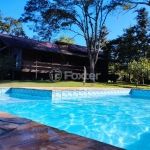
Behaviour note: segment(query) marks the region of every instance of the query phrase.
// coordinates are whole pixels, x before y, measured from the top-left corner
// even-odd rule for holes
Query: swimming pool
[[[68,132],[73,133],[87,137],[110,144],[130,150],[150,150],[150,99],[149,95],[140,97],[141,93],[139,95],[133,90],[131,95],[128,91],[118,93],[106,91],[98,91],[102,94],[98,96],[93,96],[81,98],[80,97],[76,98],[64,98],[60,100],[56,98],[52,99],[52,95],[46,91],[44,96],[35,96],[20,94],[16,92],[12,93],[1,94],[0,101],[0,111],[8,112],[12,114],[31,119],[38,122],[64,130]],[[147,93],[150,91],[146,91]]]

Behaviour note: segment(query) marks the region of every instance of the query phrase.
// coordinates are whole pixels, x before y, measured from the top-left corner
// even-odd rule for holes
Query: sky
[[[136,23],[135,16],[136,18],[137,13],[133,13],[133,11],[129,11],[129,12],[124,14],[124,12],[122,12],[122,13],[109,16],[106,21],[106,25],[108,29],[109,33],[107,37],[108,40],[110,40],[114,39],[123,34],[123,29],[124,29],[128,28]],[[3,15],[3,17],[12,17],[16,19],[18,19],[24,11],[24,7],[26,4],[27,0],[0,0],[0,9]],[[75,43],[79,45],[86,46],[84,38],[81,36],[76,36],[75,39]],[[23,24],[23,27],[28,37],[32,38],[35,33],[34,33],[28,28],[27,24]],[[55,39],[59,38],[61,35],[65,35],[72,38],[73,36],[74,38],[74,33],[68,32],[68,31],[66,32],[62,32],[55,37],[53,38]],[[148,11],[149,11],[150,14],[150,6]]]

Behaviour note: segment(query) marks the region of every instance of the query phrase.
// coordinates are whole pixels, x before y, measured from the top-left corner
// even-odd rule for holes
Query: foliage
[[[4,22],[3,19],[1,11],[0,12],[0,31],[1,33],[5,32],[9,32],[9,25]]]
[[[120,71],[121,66],[122,67],[120,63],[116,63],[110,62],[108,67],[110,75],[111,74],[119,73]]]
[[[0,13],[0,33],[4,33],[17,36],[24,37],[28,37],[26,36],[21,23],[17,20],[11,17],[7,17],[3,18],[3,16],[1,12]]]
[[[55,40],[55,42],[58,41],[58,42],[62,42],[70,44],[75,44],[75,41],[71,38],[64,35],[62,36],[60,36],[60,38]]]
[[[117,62],[124,64],[128,64],[131,61],[135,59],[137,60],[140,57],[149,57],[150,55],[150,44],[149,46],[150,40],[150,21],[148,17],[148,12],[144,9],[146,8],[142,8],[136,12],[138,12],[137,18],[136,16],[137,24],[134,26],[124,30],[124,34],[116,39],[109,41],[104,49],[107,54],[108,54],[109,58],[109,60]]]
[[[136,6],[139,5],[145,5],[150,6],[150,1],[148,0],[123,0],[127,3],[128,3],[132,4]]]
[[[148,13],[145,8],[142,8],[135,12],[137,12],[138,13],[136,18],[137,22],[137,24],[136,25],[124,30],[124,34],[121,36],[115,39],[108,42],[104,48],[104,54],[105,52],[108,56],[109,61],[111,65],[111,67],[115,67],[117,64],[118,68],[117,66],[118,73],[123,70],[127,72],[127,68],[128,64],[134,60],[136,61],[140,58],[138,57],[144,57],[149,58],[150,56],[150,33],[150,21],[148,17]],[[119,67],[118,65],[119,63]]]
[[[128,3],[130,4],[127,4],[123,5],[123,10],[127,10],[131,9],[132,5],[133,4]]]
[[[11,58],[11,57],[0,55],[0,80],[3,80],[8,74],[10,70],[13,66],[15,62],[14,59]]]
[[[116,82],[119,77],[119,75],[115,74],[109,74],[108,76],[108,80],[110,80],[112,82]]]
[[[135,27],[135,33],[136,31],[135,40],[136,44],[139,51],[139,56],[142,57],[146,57],[150,56],[150,44],[149,46],[150,40],[150,20],[148,16],[148,13],[145,8],[142,8],[137,11],[138,13],[137,18],[136,16],[137,24]]]
[[[51,1],[49,0],[29,0],[26,5],[25,8],[25,12],[22,16],[21,20],[25,22],[30,21],[34,22],[35,24],[34,28],[43,38],[43,36],[47,36],[49,37],[53,32],[57,33],[61,30],[68,30],[73,32],[77,35],[79,35],[83,36],[86,42],[88,53],[90,65],[91,70],[90,68],[91,73],[94,73],[94,70],[98,57],[99,50],[101,50],[106,36],[109,33],[105,30],[104,25],[108,14],[116,8],[116,6],[113,2],[113,0],[107,0],[109,1],[101,0],[89,0],[87,1],[83,0],[77,1],[79,0],[72,0],[68,1],[56,0]],[[44,23],[45,29],[45,30],[49,29],[51,32],[46,32],[46,31],[41,34],[41,28]],[[44,34],[48,33],[48,35]]]
[[[150,60],[145,58],[140,57],[138,61],[134,60],[128,64],[128,72],[132,74],[135,81],[138,82],[141,80],[141,81],[144,85],[144,80],[147,76],[148,78],[148,75],[150,71]]]
[[[21,23],[17,20],[13,18],[9,17],[8,17],[4,19],[6,24],[9,26],[9,30],[8,34],[22,37],[26,37],[26,36]]]
[[[127,11],[135,9],[140,5],[143,5],[150,6],[150,1],[148,0],[114,0],[114,2],[112,3],[114,3],[119,6],[120,6],[125,10]]]

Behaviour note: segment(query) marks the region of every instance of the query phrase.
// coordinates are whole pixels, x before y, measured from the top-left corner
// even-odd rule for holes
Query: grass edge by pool
[[[38,88],[36,87],[51,88],[62,88],[60,87],[65,88],[92,88],[90,89],[95,88],[136,88],[135,84],[130,84],[121,82],[119,83],[102,83],[98,82],[92,83],[86,83],[84,86],[83,84],[80,80],[80,82],[70,81],[61,81],[57,82],[45,81],[0,81],[0,87],[31,87]],[[141,85],[137,87],[140,89],[150,89],[150,86],[148,85]]]

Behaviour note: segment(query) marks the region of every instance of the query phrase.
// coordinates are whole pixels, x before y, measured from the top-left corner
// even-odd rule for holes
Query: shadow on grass
[[[135,83],[119,82],[117,83],[118,82],[114,83],[108,83],[108,85],[111,85],[123,88],[128,88],[140,89],[150,89],[150,85],[146,84],[142,85],[144,84],[139,84],[137,87],[137,88],[136,87]]]
[[[116,83],[110,82],[105,84],[108,85],[124,88],[132,88],[136,86],[133,84],[131,84],[123,82],[119,83],[121,82],[117,83],[116,81]]]

